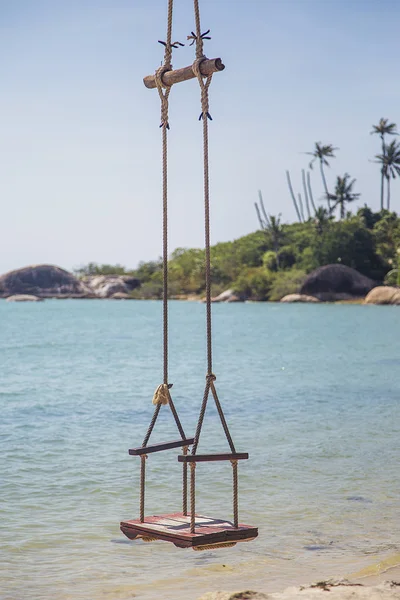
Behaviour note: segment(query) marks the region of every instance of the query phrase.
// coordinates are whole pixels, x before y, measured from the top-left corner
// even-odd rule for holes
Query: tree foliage
[[[385,210],[375,213],[365,205],[355,215],[347,212],[342,220],[336,220],[323,208],[318,209],[314,218],[304,223],[279,224],[279,247],[272,231],[260,230],[230,242],[219,243],[211,247],[211,268],[212,290],[215,295],[229,287],[244,298],[259,300],[279,300],[283,295],[297,291],[306,275],[316,268],[327,264],[340,263],[351,267],[377,281],[383,281],[386,274],[398,265],[400,242],[400,219],[396,213]],[[205,255],[203,249],[189,248],[178,248],[171,254],[168,266],[169,278],[169,292],[171,297],[180,297],[189,295],[204,296],[205,288]],[[92,263],[78,270],[81,275],[92,275],[116,273],[133,275],[141,281],[141,287],[132,292],[136,298],[162,298],[162,261],[141,262],[136,269],[127,269],[119,265],[99,265]]]

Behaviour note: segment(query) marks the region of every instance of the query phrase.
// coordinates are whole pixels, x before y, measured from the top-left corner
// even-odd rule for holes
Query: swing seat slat
[[[250,457],[248,453],[228,453],[220,454],[210,454],[188,455],[178,455],[178,461],[183,463],[204,462],[222,461],[235,460],[246,460]]]
[[[152,539],[172,542],[176,546],[182,548],[199,548],[203,546],[209,546],[222,544],[231,544],[252,540],[258,536],[258,528],[240,523],[236,529],[232,522],[196,514],[196,522],[195,533],[190,533],[190,516],[182,513],[148,516],[142,523],[139,519],[120,522],[120,528],[125,536],[132,540],[139,538],[146,540]]]
[[[189,438],[187,439],[181,439],[173,441],[167,442],[162,442],[146,446],[147,447],[141,447],[129,449],[129,455],[134,455],[138,456],[170,449],[179,447],[190,446],[194,443],[194,438]]]

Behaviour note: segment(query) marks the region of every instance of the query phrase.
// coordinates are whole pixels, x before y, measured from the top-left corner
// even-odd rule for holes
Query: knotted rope
[[[172,49],[184,45],[179,42],[172,43],[173,0],[168,0],[167,34],[166,41],[157,40],[164,46],[164,58],[162,66],[155,71],[155,81],[160,99],[161,111],[162,147],[162,170],[163,236],[163,383],[157,387],[152,401],[155,406],[154,414],[143,442],[142,447],[146,447],[160,412],[161,406],[169,404],[182,440],[186,438],[169,390],[173,385],[168,383],[168,153],[167,132],[169,128],[169,98],[171,87],[166,85],[163,81],[163,75],[168,71],[172,70]],[[146,455],[142,455],[140,485],[140,521],[144,522],[145,478],[145,464]],[[187,502],[184,490],[183,505],[183,511],[187,511]],[[187,466],[183,473],[183,479],[187,478]]]

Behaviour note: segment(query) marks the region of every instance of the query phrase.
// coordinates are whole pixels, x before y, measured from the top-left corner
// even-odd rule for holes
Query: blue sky
[[[146,90],[141,80],[161,63],[163,51],[157,40],[165,38],[166,0],[0,0],[0,191],[1,205],[0,272],[34,263],[52,263],[70,269],[89,261],[119,263],[132,267],[161,255],[161,199],[159,101],[156,90]],[[368,133],[381,116],[400,122],[400,80],[398,73],[400,3],[396,0],[202,0],[202,30],[211,28],[212,39],[205,47],[208,57],[221,56],[227,69],[214,77],[210,92],[210,107],[213,118],[210,128],[212,242],[231,240],[258,228],[253,204],[260,188],[268,211],[290,222],[296,218],[286,184],[285,170],[289,168],[296,191],[301,191],[301,169],[308,166],[307,150],[312,150],[315,140],[341,148],[327,173],[328,184],[347,171],[357,179],[356,190],[362,193],[360,202],[379,208],[379,167],[369,162],[379,150],[379,140]],[[204,245],[202,196],[201,133],[198,85],[193,81],[173,87],[170,97],[170,248]],[[192,2],[176,0],[173,38],[183,42],[193,26]],[[173,55],[176,68],[192,63],[193,47],[186,46]],[[312,172],[314,196],[319,199],[323,192],[318,170]],[[400,210],[400,182],[393,183],[393,209]]]

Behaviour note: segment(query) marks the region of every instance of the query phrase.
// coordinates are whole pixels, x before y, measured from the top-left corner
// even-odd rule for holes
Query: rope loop
[[[212,74],[208,75],[205,82],[200,68],[201,64],[207,58],[203,55],[196,58],[192,66],[192,69],[198,80],[200,86],[201,92],[201,103],[202,111],[199,117],[199,121],[205,118],[212,120],[209,110],[209,97],[208,93],[209,87],[211,83],[212,78]]]
[[[171,89],[171,86],[167,86],[163,81],[163,76],[165,72],[166,72],[172,69],[164,64],[156,70],[155,75],[155,80],[161,103],[161,121],[160,128],[170,129],[168,118],[168,113],[169,105],[168,100]]]

